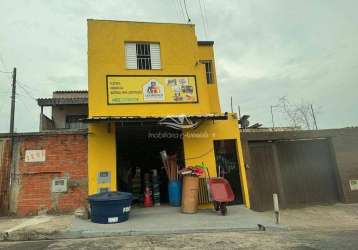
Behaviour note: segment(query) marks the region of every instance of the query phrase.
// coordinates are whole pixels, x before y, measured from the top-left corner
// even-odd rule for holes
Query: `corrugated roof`
[[[39,106],[48,106],[65,105],[87,105],[88,103],[88,98],[38,98],[37,101]]]
[[[88,91],[86,90],[58,90],[56,91],[52,92],[54,93],[88,93]]]
[[[53,94],[52,98],[88,98],[88,92],[84,90],[71,90],[69,91],[54,91]]]
[[[198,115],[180,116],[181,115],[174,116],[176,115],[170,116],[97,116],[89,118],[83,119],[83,121],[88,123],[105,122],[103,123],[110,122],[157,122],[165,118],[180,118],[184,117],[189,119],[193,121],[208,120],[227,120],[229,116],[225,113],[226,114],[219,114],[221,115],[213,114]]]

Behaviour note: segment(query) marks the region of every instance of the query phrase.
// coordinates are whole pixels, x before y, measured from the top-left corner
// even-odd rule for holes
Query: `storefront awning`
[[[193,122],[197,122],[209,120],[228,120],[228,116],[226,112],[225,114],[216,114],[194,115],[187,116],[183,115],[163,116],[96,116],[89,118],[83,119],[82,121],[86,123],[109,123],[113,122],[126,123],[158,123],[162,121],[173,119],[180,120],[185,120],[183,119],[189,120]]]

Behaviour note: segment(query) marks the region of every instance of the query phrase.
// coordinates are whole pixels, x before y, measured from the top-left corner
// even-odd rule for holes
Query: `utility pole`
[[[233,113],[233,100],[231,95],[230,99],[231,113]]]
[[[12,140],[12,144],[13,144],[14,130],[14,123],[15,111],[15,107],[16,89],[16,68],[13,69],[12,80],[12,88],[11,105],[11,109],[10,126],[10,132]]]
[[[14,160],[14,145],[15,141],[14,130],[15,107],[16,89],[16,66],[13,70],[12,79],[12,88],[11,105],[10,124],[10,134],[11,138],[10,153],[11,153],[10,160],[11,158],[10,167],[8,185],[7,195],[8,203],[8,209],[10,209],[10,199],[11,195],[10,195],[12,184],[12,178],[15,167]]]
[[[273,108],[275,106],[271,105],[270,108],[271,114],[272,126],[273,130],[275,127],[274,119]]]
[[[238,118],[239,122],[239,125],[242,129],[241,118],[241,114],[240,105],[238,105],[238,112],[239,120]]]
[[[310,106],[312,115],[314,122],[314,124],[317,131],[318,129],[318,128],[315,115],[312,103]]]

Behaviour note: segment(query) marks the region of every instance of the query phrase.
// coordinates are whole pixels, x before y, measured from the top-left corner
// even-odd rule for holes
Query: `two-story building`
[[[184,167],[204,163],[208,168],[211,177],[223,174],[230,182],[236,195],[237,203],[243,203],[249,208],[249,198],[237,119],[236,114],[222,113],[219,100],[213,46],[213,41],[197,41],[194,24],[153,23],[101,20],[90,20],[88,22],[88,94],[89,116],[87,120],[89,132],[88,141],[88,172],[89,194],[110,190],[127,190],[131,174],[137,167],[144,173],[156,169],[160,172],[162,166],[160,151],[165,150],[170,154],[176,154]]]

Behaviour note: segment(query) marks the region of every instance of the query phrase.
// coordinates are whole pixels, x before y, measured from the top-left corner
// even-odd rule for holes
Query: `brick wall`
[[[87,200],[87,138],[85,134],[77,133],[70,134],[66,133],[54,133],[52,134],[41,134],[17,137],[17,145],[16,152],[17,162],[16,175],[14,182],[13,192],[16,192],[15,198],[15,213],[21,216],[35,214],[40,210],[46,210],[50,213],[62,213],[71,212],[80,207],[86,206]],[[68,177],[68,191],[64,193],[55,193],[51,191],[52,180],[56,177]],[[45,150],[45,161],[41,162],[25,162],[25,150]]]

